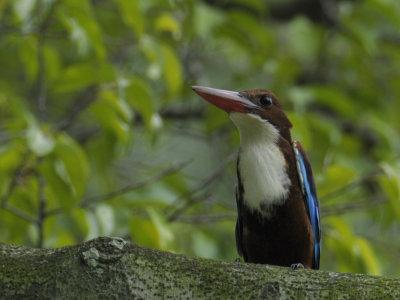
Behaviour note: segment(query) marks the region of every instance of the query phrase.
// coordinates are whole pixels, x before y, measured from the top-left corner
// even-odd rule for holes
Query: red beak
[[[207,101],[225,111],[228,113],[233,112],[247,113],[252,110],[258,107],[249,100],[241,95],[237,92],[229,91],[200,86],[192,86],[192,89]]]

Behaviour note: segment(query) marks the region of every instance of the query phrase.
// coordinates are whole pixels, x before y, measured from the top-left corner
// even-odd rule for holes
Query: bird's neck
[[[240,135],[241,141],[238,166],[241,182],[244,192],[243,199],[246,206],[251,210],[258,211],[264,215],[270,215],[272,206],[283,204],[288,197],[291,183],[287,173],[285,159],[279,148],[279,131],[271,124],[257,116],[249,114],[232,113],[230,117],[238,128]]]

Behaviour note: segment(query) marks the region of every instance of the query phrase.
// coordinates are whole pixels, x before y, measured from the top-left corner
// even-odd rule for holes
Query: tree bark
[[[338,273],[326,271],[304,270],[293,270],[283,267],[219,261],[200,258],[189,258],[184,256],[142,247],[117,238],[102,237],[78,245],[54,249],[35,249],[4,244],[0,244],[0,299],[162,299],[315,299],[400,299],[400,279],[377,277],[367,275]]]

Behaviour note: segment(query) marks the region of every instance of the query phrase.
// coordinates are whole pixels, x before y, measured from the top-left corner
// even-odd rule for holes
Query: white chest
[[[272,205],[278,205],[284,203],[288,196],[291,183],[287,173],[285,160],[277,145],[279,133],[274,126],[256,116],[244,114],[232,113],[231,118],[239,130],[241,139],[240,157],[239,166],[240,174],[244,190],[244,199],[245,203],[250,209],[259,211],[264,214],[269,214],[268,208]]]

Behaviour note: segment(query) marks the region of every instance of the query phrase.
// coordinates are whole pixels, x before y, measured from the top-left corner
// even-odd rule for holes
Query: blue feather
[[[319,268],[320,257],[321,247],[321,229],[320,225],[319,204],[314,181],[312,173],[311,166],[301,148],[297,148],[295,143],[295,150],[298,166],[299,175],[301,179],[302,190],[306,207],[311,224],[314,236],[314,265],[315,269]]]

